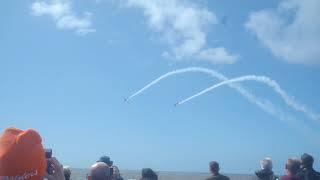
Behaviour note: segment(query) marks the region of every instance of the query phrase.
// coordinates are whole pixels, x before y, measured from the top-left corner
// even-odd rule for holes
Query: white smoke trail
[[[194,72],[202,73],[207,74],[222,81],[224,81],[228,80],[228,78],[216,71],[210,69],[199,67],[188,67],[190,68],[177,69],[179,70],[172,71],[165,74],[154,80],[133,94],[125,100],[129,100],[138,95],[142,93],[146,90],[160,81],[165,79],[171,76],[185,73]],[[284,113],[278,111],[277,108],[274,108],[273,104],[267,100],[258,98],[246,90],[246,89],[239,85],[234,83],[235,84],[228,84],[228,86],[236,90],[237,91],[246,98],[252,103],[256,105],[264,111],[274,116],[287,123],[290,123],[288,119],[284,114]]]
[[[198,72],[207,74],[222,81],[225,81],[229,79],[225,77],[225,76],[213,70],[205,68],[199,67],[188,67],[190,68],[185,68],[172,71],[165,74],[159,77],[148,84],[133,94],[126,99],[129,100],[138,95],[142,93],[146,90],[150,88],[152,86],[156,84],[160,81],[165,79],[171,76],[185,73],[190,72]]]
[[[225,84],[237,91],[243,96],[250,102],[258,106],[259,108],[283,122],[290,127],[298,131],[303,135],[307,137],[307,140],[312,140],[310,141],[313,145],[315,141],[311,137],[319,137],[319,134],[314,131],[304,124],[299,123],[296,119],[287,114],[283,112],[278,108],[275,108],[273,104],[269,101],[265,99],[261,99],[257,97],[244,88],[240,85],[236,83],[231,83],[229,84]],[[226,81],[229,79],[218,72],[210,69],[199,67],[188,67],[190,68],[185,68],[166,73],[145,86],[127,98],[126,100],[129,100],[138,95],[142,93],[146,90],[160,81],[165,79],[171,76],[190,72],[193,73],[195,72],[207,74],[222,81]]]
[[[314,113],[304,106],[298,103],[292,98],[282,89],[278,83],[268,77],[264,76],[261,76],[249,75],[247,76],[243,76],[236,78],[224,81],[209,87],[183,100],[178,102],[177,105],[180,105],[189,101],[192,99],[204,94],[217,88],[221,86],[244,81],[255,81],[263,83],[271,87],[276,93],[280,95],[280,96],[288,106],[292,108],[297,111],[299,111],[303,113],[309,118],[313,120],[320,120],[320,115]]]
[[[188,67],[190,68],[185,68],[172,71],[165,74],[159,77],[148,84],[133,94],[126,99],[129,100],[136,96],[140,94],[151,87],[152,86],[156,84],[160,81],[165,79],[171,76],[185,73],[190,72],[199,72],[203,73],[208,74],[216,78],[217,78],[222,81],[229,80],[221,74],[215,71],[209,69],[198,67]]]

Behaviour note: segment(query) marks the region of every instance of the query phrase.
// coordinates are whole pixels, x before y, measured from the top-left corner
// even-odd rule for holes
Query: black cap
[[[307,167],[312,167],[314,160],[312,156],[306,153],[305,153],[301,156],[301,160],[302,166]]]
[[[97,162],[103,162],[107,164],[108,166],[112,166],[113,165],[113,161],[111,161],[109,156],[102,156],[102,158],[101,156]]]

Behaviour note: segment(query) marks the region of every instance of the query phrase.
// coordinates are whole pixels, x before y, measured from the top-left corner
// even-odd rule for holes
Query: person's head
[[[65,180],[70,180],[71,174],[71,170],[69,166],[64,166],[63,169],[64,174],[65,178]]]
[[[158,180],[158,177],[156,173],[150,168],[146,168],[142,169],[142,175],[141,173],[142,177],[141,180]]]
[[[109,156],[101,156],[97,162],[103,162],[107,164],[107,165],[111,167],[113,165],[113,161],[111,161]]]
[[[214,174],[215,174],[219,173],[220,167],[219,168],[219,163],[215,161],[211,161],[209,164],[210,171]]]
[[[121,176],[120,173],[119,168],[116,166],[112,166],[113,174],[111,175],[115,178],[119,178]]]
[[[35,130],[29,129],[25,131],[19,129],[13,128],[7,128],[4,132],[0,137],[0,179],[20,179],[35,180],[42,179],[45,174],[47,166],[47,162],[45,156],[45,152],[42,144],[42,140],[39,134]]]
[[[272,170],[273,166],[271,158],[267,157],[265,158],[264,159],[260,161],[260,165],[261,169],[263,169]]]
[[[98,162],[94,164],[93,164],[90,169],[90,175],[92,180],[110,180],[112,176],[111,171],[112,170],[106,163],[102,162]]]
[[[295,176],[298,172],[300,169],[300,164],[301,164],[299,160],[297,159],[288,159],[286,163],[285,168],[287,175]]]
[[[312,168],[314,161],[313,157],[310,155],[306,153],[304,153],[301,157],[301,166],[304,168]]]

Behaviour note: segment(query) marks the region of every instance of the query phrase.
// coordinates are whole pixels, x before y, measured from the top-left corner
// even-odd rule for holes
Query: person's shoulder
[[[219,176],[211,176],[206,179],[207,180],[226,180],[222,178],[222,175],[217,175]]]
[[[227,176],[223,176],[226,178],[223,179],[227,180],[229,180],[231,179]]]
[[[317,179],[318,180],[320,180],[320,172],[315,171]]]
[[[224,175],[220,175],[220,179],[223,180],[230,180],[230,178],[228,176]]]
[[[286,175],[281,176],[279,179],[282,180],[288,180],[290,178]]]
[[[231,179],[227,176],[220,174],[216,176],[213,176],[209,177],[205,180],[229,180]]]
[[[276,175],[272,175],[271,178],[273,180],[280,180],[280,177]]]

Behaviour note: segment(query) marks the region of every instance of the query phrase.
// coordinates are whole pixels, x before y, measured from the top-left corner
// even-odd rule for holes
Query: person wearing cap
[[[297,175],[298,176],[303,180],[320,180],[320,173],[314,170],[313,168],[314,158],[310,155],[306,153],[304,153],[301,157],[301,166],[300,170]]]
[[[24,131],[19,129],[13,128],[7,128],[0,137],[0,179],[8,179],[35,180],[39,180],[45,178],[49,180],[64,180],[64,178],[61,164],[59,162],[56,158],[52,158],[46,159],[45,155],[45,151],[42,144],[42,140],[39,134],[34,129],[29,129]],[[47,168],[47,164],[50,164],[54,171],[51,175],[46,172]]]
[[[90,175],[88,177],[89,180],[112,180],[112,172],[111,174],[112,169],[106,163],[102,162],[97,162],[91,166],[90,171]]]
[[[297,175],[298,172],[300,167],[300,161],[297,159],[290,159],[292,158],[288,159],[286,163],[285,168],[286,175],[283,176],[279,179],[282,180],[301,180]]]
[[[274,175],[274,174],[272,170],[273,166],[271,158],[267,157],[265,158],[264,159],[260,161],[260,167],[261,169],[255,172],[255,178],[254,176],[253,180],[274,180],[278,179],[278,177]]]
[[[229,180],[230,178],[219,173],[220,170],[219,163],[215,161],[213,161],[209,163],[209,169],[212,174],[213,175],[205,180]]]
[[[143,169],[142,170],[141,174],[142,178],[141,176],[140,180],[158,180],[158,175],[150,168],[145,168]]]
[[[109,156],[101,156],[97,162],[102,162],[106,163],[109,167],[113,166],[113,161],[111,161]]]

